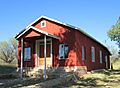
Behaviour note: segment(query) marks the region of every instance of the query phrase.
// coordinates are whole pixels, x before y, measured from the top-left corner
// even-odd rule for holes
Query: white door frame
[[[39,46],[41,41],[44,42],[44,39],[39,39],[41,40],[36,40],[36,45],[35,43],[36,49],[36,55],[35,66],[39,67],[39,53],[40,55],[39,51],[40,53]],[[52,54],[52,38],[50,38],[46,40],[51,42],[49,43],[51,47],[50,46],[51,50],[50,48],[50,53],[51,65],[52,67],[52,59],[53,55]]]

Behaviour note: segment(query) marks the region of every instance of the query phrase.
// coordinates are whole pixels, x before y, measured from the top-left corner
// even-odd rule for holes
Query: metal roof
[[[40,17],[28,25],[23,31],[25,30],[36,23],[38,21],[41,19],[46,19],[50,21],[52,21],[59,24],[63,25],[67,27],[70,27],[71,28],[79,31],[90,38],[104,47],[109,51],[107,47],[102,43],[98,41],[98,40],[94,38],[90,35],[79,28],[69,24],[63,23],[59,21],[53,19],[46,16],[42,16]],[[21,32],[17,34],[16,37],[17,39],[17,35],[18,36],[23,32]]]

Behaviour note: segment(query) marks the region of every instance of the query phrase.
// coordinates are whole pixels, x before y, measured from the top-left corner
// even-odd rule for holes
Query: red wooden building
[[[79,28],[76,27],[68,24],[63,23],[53,19],[43,16],[42,16],[29,25],[23,30],[18,34],[17,33],[16,38],[18,41],[18,67],[25,68],[23,67],[27,67],[38,68],[36,67],[43,68],[44,66],[45,61],[46,63],[46,67],[56,67],[54,68],[61,67],[72,67],[75,69],[76,69],[83,66],[86,67],[88,71],[100,69],[106,69],[110,68],[110,57],[109,59],[110,54],[109,50],[104,45],[99,42],[94,38]]]

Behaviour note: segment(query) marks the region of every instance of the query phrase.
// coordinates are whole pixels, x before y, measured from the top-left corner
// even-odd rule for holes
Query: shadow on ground
[[[61,88],[62,86],[62,88],[66,87],[71,88],[102,88],[106,87],[111,88],[120,88],[120,70],[103,70],[105,71],[101,71],[90,74],[87,74],[90,76],[79,78],[78,77],[76,81],[70,80],[69,83],[68,83],[64,85],[60,85],[53,88]],[[98,77],[101,76],[103,77]]]

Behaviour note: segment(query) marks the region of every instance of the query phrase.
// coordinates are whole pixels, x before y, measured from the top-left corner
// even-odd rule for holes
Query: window
[[[68,45],[64,45],[64,50],[65,58],[68,58]]]
[[[105,58],[106,68],[108,68],[108,64],[107,55],[105,55]]]
[[[105,61],[107,64],[107,55],[105,55]]]
[[[64,44],[60,44],[59,47],[59,58],[62,59],[68,58],[68,45]]]
[[[93,47],[91,47],[91,52],[92,62],[95,62],[95,48]]]
[[[102,50],[100,50],[100,63],[102,63]]]
[[[28,48],[24,48],[24,60],[27,61],[31,59],[31,48],[29,46]]]
[[[85,60],[85,49],[83,45],[82,48],[82,60]]]
[[[41,28],[46,27],[46,21],[41,21]]]

